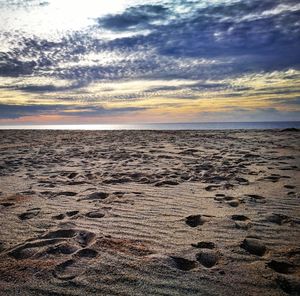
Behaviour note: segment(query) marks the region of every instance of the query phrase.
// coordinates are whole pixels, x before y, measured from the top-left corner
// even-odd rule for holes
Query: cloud
[[[222,2],[204,7],[199,7],[193,2],[184,5],[195,8],[187,13],[178,13],[178,6],[180,2],[176,1],[171,5],[166,2],[160,5],[142,5],[129,7],[122,13],[114,15],[108,15],[98,19],[96,25],[81,32],[69,32],[59,41],[50,41],[37,37],[20,37],[19,44],[9,52],[0,55],[0,76],[46,75],[65,79],[83,81],[87,83],[100,80],[133,79],[137,78],[158,79],[162,77],[166,79],[182,78],[189,79],[200,79],[219,78],[238,75],[251,72],[280,70],[290,67],[298,68],[300,64],[300,29],[298,20],[300,15],[300,10],[295,9],[295,1],[288,1],[285,9],[278,9],[282,1],[267,0],[263,2],[256,0],[247,1]],[[85,65],[81,63],[88,54],[107,53],[115,52],[119,57],[118,61],[111,60],[105,65],[100,61],[90,65]],[[95,38],[91,33],[100,29],[116,31],[134,31],[134,36],[117,38],[110,40]],[[149,34],[140,34],[145,29],[149,29]],[[198,63],[203,59],[207,60],[208,64]],[[278,11],[275,13],[265,13],[269,11]]]
[[[181,90],[183,89],[198,90],[217,89],[229,87],[229,85],[224,83],[212,83],[202,82],[198,82],[196,83],[184,84],[180,84],[176,86],[162,86],[151,88],[150,88],[146,91],[148,92],[167,91]]]
[[[35,0],[3,0],[5,1],[0,1],[0,9],[1,7],[20,8],[30,8],[38,6],[45,6],[49,5],[49,1]]]
[[[162,5],[140,5],[136,6],[130,7],[121,14],[113,15],[109,15],[102,18],[98,19],[98,23],[100,27],[112,30],[121,31],[132,29],[150,29],[155,26],[155,22],[165,19],[168,15],[168,9]]]
[[[73,90],[83,87],[85,85],[82,81],[82,83],[75,83],[70,85],[66,85],[60,86],[52,84],[32,84],[12,85],[0,86],[0,89],[12,90],[25,92],[30,93],[53,93],[62,92],[66,91]]]
[[[14,119],[26,116],[37,114],[43,114],[51,112],[55,112],[61,109],[62,106],[48,105],[10,105],[0,104],[0,118],[3,119]]]
[[[68,104],[80,100],[85,109],[75,109],[71,112],[66,105],[67,114],[103,114],[107,112],[124,112],[120,110],[109,110],[88,106],[91,102],[101,104],[105,101],[135,101],[162,96],[166,99],[196,99],[206,96],[210,98],[233,98],[244,97],[253,98],[257,95],[280,97],[284,100],[286,95],[295,97],[299,94],[297,89],[280,85],[276,90],[274,87],[262,89],[246,81],[233,82],[240,77],[259,74],[264,75],[275,71],[284,72],[288,69],[300,69],[300,27],[299,23],[300,7],[297,0],[267,0],[201,1],[165,0],[155,4],[133,5],[115,14],[110,14],[95,18],[92,25],[76,31],[65,31],[56,38],[47,37],[37,34],[26,35],[19,31],[4,32],[2,36],[9,46],[0,52],[0,77],[8,80],[12,78],[20,79],[14,84],[3,83],[2,90],[20,93],[35,100],[51,99]],[[136,80],[141,81],[164,81],[141,89],[124,92],[116,91],[112,88],[105,93],[92,88],[98,83],[117,83]],[[0,113],[9,116],[22,116],[26,114],[44,114],[48,112],[63,112],[56,104],[52,109],[46,106],[16,107],[0,106]],[[27,7],[43,5],[44,1],[8,1],[7,5],[16,6],[23,5]],[[300,78],[292,72],[281,77],[274,78],[297,83]],[[173,80],[193,80],[194,83],[179,83],[173,86],[166,83]],[[62,85],[46,82],[48,78],[65,81]],[[28,78],[39,78],[36,83]],[[0,102],[5,103],[4,95]]]
[[[271,121],[269,122],[276,121],[298,121],[300,113],[299,111],[285,111],[279,110],[275,108],[263,108],[255,110],[252,109],[234,108],[229,109],[231,110],[219,112],[218,111],[214,112],[200,112],[194,120],[199,122],[208,121],[206,122],[212,121],[216,121],[216,117],[218,122],[225,122],[229,121],[238,122],[258,122]]]
[[[8,54],[4,53],[0,53],[0,76],[16,77],[24,75],[28,75],[32,74],[37,64],[35,61],[22,61],[15,57],[10,57]]]
[[[275,14],[267,14],[260,18],[264,11],[275,9],[281,1],[265,1],[262,5],[261,1],[254,0],[252,1],[240,1],[227,5],[223,3],[218,5],[199,8],[187,15],[181,15],[168,7],[168,19],[163,13],[149,17],[145,16],[144,5],[127,9],[122,15],[107,16],[97,22],[109,30],[125,30],[150,29],[150,33],[145,35],[138,33],[134,36],[115,39],[104,43],[100,46],[105,50],[136,54],[137,58],[134,62],[125,59],[115,69],[111,68],[113,73],[118,75],[117,79],[139,76],[155,78],[163,76],[173,78],[206,78],[221,76],[236,75],[247,72],[280,70],[289,67],[300,67],[300,57],[297,53],[300,49],[299,10],[289,9],[282,10]],[[195,61],[202,59],[222,61],[223,66],[217,63],[205,65],[187,62],[188,67],[179,67],[179,63],[183,64],[189,57]],[[164,18],[165,22],[149,26],[149,19],[153,20],[156,16],[156,20]],[[129,25],[122,20],[134,15],[138,18],[132,18],[134,25]],[[108,78],[94,72],[96,79]],[[250,19],[246,17],[253,13],[259,15]],[[107,69],[102,69],[101,73],[106,73]],[[92,70],[85,68],[85,72]],[[86,74],[92,76],[90,72]],[[227,65],[226,69],[222,68]]]
[[[145,110],[145,107],[129,107],[109,109],[101,106],[81,106],[59,105],[16,105],[0,104],[0,119],[14,119],[21,118],[26,116],[39,115],[62,115],[67,117],[70,116],[78,116],[85,117],[94,116],[115,115],[140,111]]]
[[[278,97],[274,97],[267,99],[270,101],[274,104],[284,105],[289,107],[290,106],[296,107],[298,110],[300,116],[300,96],[298,96],[293,98],[287,99],[289,100],[282,98]],[[297,111],[296,109],[295,111]]]

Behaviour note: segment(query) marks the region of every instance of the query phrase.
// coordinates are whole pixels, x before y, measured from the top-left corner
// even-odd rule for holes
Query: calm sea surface
[[[0,129],[40,129],[63,130],[217,130],[240,129],[273,129],[296,128],[300,128],[300,121],[295,122],[219,122],[197,123],[164,123],[142,124],[106,124],[84,125],[30,125],[0,126]]]

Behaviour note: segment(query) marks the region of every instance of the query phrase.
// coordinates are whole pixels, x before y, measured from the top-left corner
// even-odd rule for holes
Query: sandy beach
[[[243,130],[225,131],[16,131],[0,131],[0,295],[273,295],[300,295],[300,150],[300,135],[298,131],[288,130],[249,131]]]

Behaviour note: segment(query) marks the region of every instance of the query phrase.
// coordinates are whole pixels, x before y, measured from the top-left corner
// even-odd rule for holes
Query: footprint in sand
[[[71,254],[75,253],[78,249],[77,247],[69,243],[62,243],[57,245],[49,247],[46,251],[49,254],[54,254],[52,255],[59,254]]]
[[[79,173],[73,172],[71,173],[67,176],[70,180],[71,179],[75,178],[78,174]]]
[[[232,207],[238,207],[240,204],[239,200],[234,199],[234,200],[229,201],[225,202],[227,204]]]
[[[89,212],[85,214],[87,216],[85,217],[92,218],[102,218],[106,215],[102,212],[96,211],[93,211]]]
[[[237,221],[247,221],[250,219],[246,216],[242,215],[232,215],[231,218],[232,220]]]
[[[267,181],[272,182],[274,183],[279,181],[280,180],[280,176],[278,175],[271,175],[269,176],[268,176],[258,179],[260,181]]]
[[[10,202],[4,202],[0,203],[1,206],[5,207],[9,207],[15,205],[14,203]]]
[[[266,202],[265,197],[259,195],[253,194],[248,194],[244,196],[247,198],[249,198],[250,202],[260,203],[264,203]]]
[[[245,238],[243,242],[241,243],[240,247],[247,251],[248,253],[259,256],[263,256],[266,253],[267,249],[263,241],[260,240],[256,238]]]
[[[240,201],[237,199],[231,196],[227,196],[224,194],[219,194],[221,193],[217,194],[216,193],[214,200],[218,202],[225,202],[223,203],[227,204],[232,207],[238,207],[240,205]]]
[[[72,259],[69,259],[59,264],[54,268],[53,272],[53,276],[61,280],[71,280],[84,273],[84,271],[83,266],[84,266],[88,265],[90,260],[93,258],[97,257],[98,253],[98,252],[92,249],[88,248],[84,249],[82,249],[77,252],[73,254]]]
[[[246,230],[250,228],[252,225],[250,220],[247,216],[236,214],[238,215],[232,215],[231,218],[234,222],[235,220],[235,227],[238,229],[242,229]]]
[[[211,191],[217,190],[220,186],[221,185],[210,185],[204,188],[205,190],[210,192]]]
[[[266,216],[266,221],[269,222],[274,223],[278,225],[282,225],[288,223],[290,223],[292,220],[289,216],[281,214],[275,213],[272,214],[267,217]]]
[[[279,287],[284,291],[289,294],[298,295],[300,290],[300,279],[298,275],[300,270],[299,264],[291,262],[295,260],[298,262],[298,257],[300,253],[300,248],[291,249],[291,250],[283,255],[288,256],[288,261],[284,258],[274,259],[266,263],[266,266],[274,271],[278,274],[275,280]]]
[[[72,266],[77,262],[73,259],[69,259],[60,264],[56,266],[53,272],[53,276],[61,280],[71,280],[75,278],[79,273],[78,268],[77,270],[75,269],[74,271],[74,266],[72,270]]]
[[[172,259],[175,264],[175,267],[183,271],[187,271],[191,270],[195,268],[197,264],[196,261],[187,259],[182,257],[172,256],[171,257]]]
[[[31,208],[33,209],[29,209],[25,212],[18,215],[19,219],[22,220],[26,220],[31,219],[39,214],[41,209],[39,208]]]
[[[62,220],[66,217],[65,214],[57,214],[59,215],[52,216],[52,219],[57,220]]]
[[[300,280],[298,276],[288,275],[281,275],[281,274],[276,278],[276,282],[282,290],[288,294],[295,295],[299,295],[300,287]]]
[[[235,180],[239,183],[237,184],[244,185],[249,185],[249,181],[247,179],[240,177],[236,177]]]
[[[284,185],[284,188],[289,189],[295,189],[295,186],[291,185]]]
[[[72,217],[78,214],[80,212],[77,210],[73,210],[75,211],[70,211],[66,212],[66,214],[68,217]]]
[[[77,210],[73,210],[71,211],[67,211],[64,215],[63,213],[56,215],[52,216],[52,219],[57,220],[62,220],[66,218],[66,216],[69,217],[73,217],[77,215],[78,213],[79,215],[79,211]]]
[[[272,260],[271,261],[267,263],[267,266],[272,269],[278,273],[286,274],[290,274],[295,272],[295,268],[296,266],[292,263],[286,261]]]
[[[95,192],[91,194],[90,194],[87,196],[83,198],[77,200],[77,201],[92,200],[103,200],[109,197],[109,193],[103,192]]]
[[[179,183],[177,181],[173,180],[162,180],[164,181],[160,181],[154,184],[154,186],[158,187],[170,185],[171,186],[178,185]]]
[[[204,267],[209,268],[213,267],[214,266],[218,263],[220,256],[218,252],[213,250],[207,249],[206,249],[197,254],[196,257],[197,261],[201,263]]]
[[[89,248],[85,248],[80,250],[75,254],[76,257],[83,258],[93,258],[97,257],[98,253],[98,252],[93,249]]]
[[[50,253],[57,254],[71,253],[82,247],[86,247],[92,243],[96,235],[90,231],[75,229],[57,229],[59,230],[52,231],[44,235],[26,242],[12,249],[8,253],[8,255],[18,260],[20,259],[35,258],[40,258]]]
[[[200,242],[196,243],[198,244],[191,244],[193,247],[203,249],[214,249],[215,247],[215,243],[211,242],[202,241]]]
[[[120,198],[124,196],[126,193],[127,192],[117,191],[113,193],[114,195]]]
[[[192,227],[196,227],[200,225],[202,225],[207,221],[200,215],[191,215],[185,218],[185,222],[188,226]]]
[[[76,194],[78,193],[69,191],[65,191],[63,192],[59,192],[54,195],[57,196],[67,196],[72,197],[78,195]]]

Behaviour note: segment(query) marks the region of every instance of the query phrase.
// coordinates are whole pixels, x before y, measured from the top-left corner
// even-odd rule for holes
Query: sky
[[[249,121],[300,121],[300,0],[151,0],[146,1],[140,0],[0,0],[0,125],[135,123]]]

